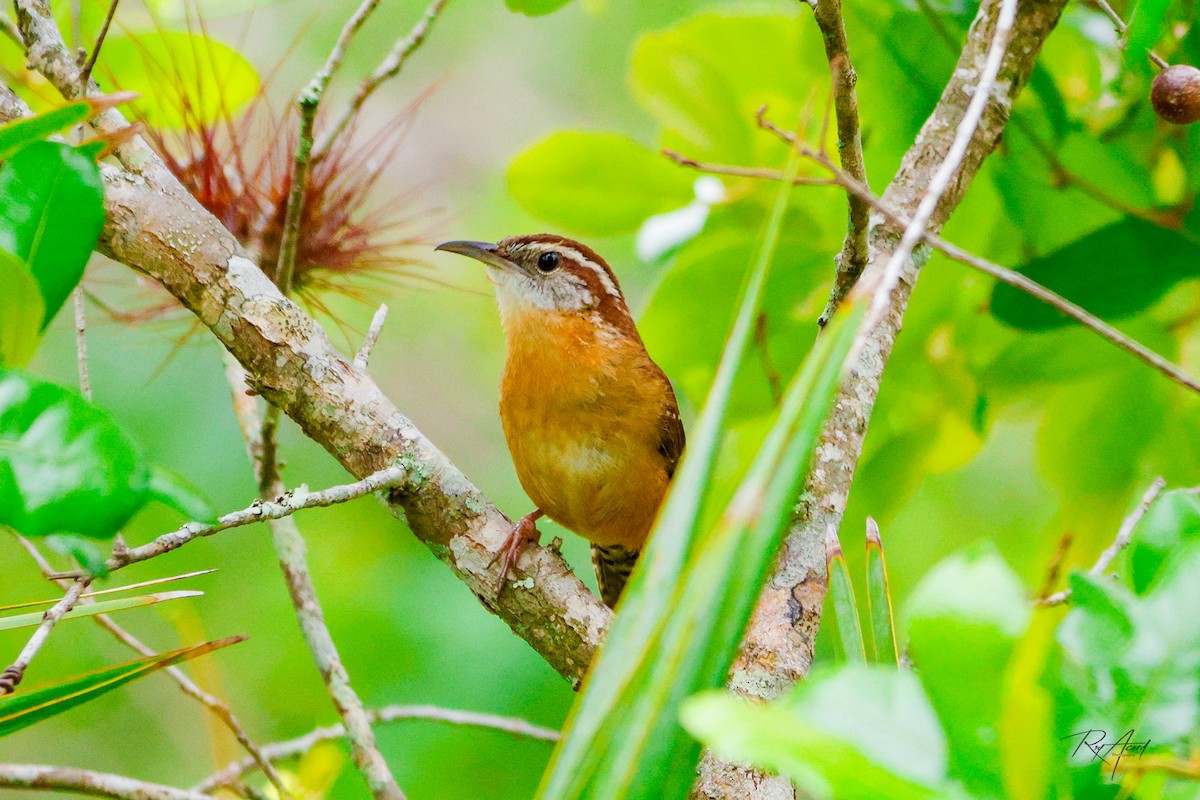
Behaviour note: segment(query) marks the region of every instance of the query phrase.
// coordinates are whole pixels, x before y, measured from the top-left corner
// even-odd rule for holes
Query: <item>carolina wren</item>
[[[450,241],[436,247],[482,261],[495,288],[508,350],[500,388],[500,412],[503,428],[519,480],[537,508],[516,524],[496,558],[503,558],[501,579],[527,542],[539,540],[536,521],[544,515],[589,540],[602,597],[610,607],[616,603],[656,517],[686,441],[675,395],[667,376],[648,355],[612,270],[592,249],[569,239],[544,233],[506,238],[495,244],[469,241]]]

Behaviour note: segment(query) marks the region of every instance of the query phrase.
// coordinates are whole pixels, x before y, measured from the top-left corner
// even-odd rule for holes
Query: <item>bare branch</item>
[[[305,643],[343,723],[353,762],[377,800],[406,800],[404,795],[378,748],[363,702],[351,684],[348,672],[329,631],[308,565],[306,543],[292,518],[281,518],[270,522],[273,544]],[[256,405],[234,402],[234,411],[245,418],[239,420],[255,472],[261,497],[268,498],[283,490],[274,438],[278,422],[278,410],[271,406],[259,421]],[[233,370],[226,370],[234,398],[244,397],[246,385],[243,375]]]
[[[67,589],[62,599],[46,611],[41,622],[17,657],[0,675],[0,696],[11,693],[21,681],[30,663],[45,643],[55,626],[74,606],[90,584],[90,578],[77,579]]]
[[[369,327],[362,346],[354,360],[354,366],[361,370],[366,370],[370,356],[377,342],[388,313],[388,308],[386,304],[382,304],[374,315]]]
[[[1105,14],[1113,23],[1115,29],[1120,36],[1124,36],[1128,32],[1128,27],[1124,21],[1106,0],[1091,0],[1091,2]],[[1147,57],[1159,68],[1164,70],[1170,64],[1153,50],[1147,49]]]
[[[0,787],[22,790],[74,792],[95,797],[111,798],[115,800],[213,800],[211,795],[189,790],[184,790],[114,774],[98,772],[79,768],[28,764],[0,764]]]
[[[376,710],[368,710],[367,715],[371,724],[378,724],[409,720],[429,720],[458,725],[480,727],[549,742],[556,742],[560,736],[558,731],[532,724],[522,719],[425,705],[417,706],[389,706]],[[345,738],[345,729],[340,724],[316,729],[305,735],[288,741],[265,745],[263,751],[273,763],[302,755],[321,742]],[[211,792],[221,787],[234,784],[256,766],[251,759],[245,758],[231,764],[194,787],[194,791]]]
[[[229,729],[236,739],[250,755],[249,762],[257,764],[282,798],[290,797],[277,772],[248,734],[227,704],[205,691],[176,666],[170,666],[162,670],[174,680],[184,694],[191,697],[205,707]],[[95,622],[124,644],[144,656],[151,657],[159,654],[118,624],[107,614],[99,614],[92,617]],[[18,535],[17,539],[34,560],[45,577],[50,578],[55,571],[29,539]],[[104,592],[84,594],[80,603],[94,602],[91,598]],[[140,584],[134,584],[119,588],[125,590],[152,584],[158,581],[147,581]],[[58,580],[59,586],[67,587],[66,581]]]
[[[73,292],[74,314],[74,321],[76,337],[76,357],[80,392],[83,397],[90,401],[92,397],[88,362],[86,309],[84,303],[84,294],[82,286],[76,286]]]
[[[315,120],[321,101],[330,81],[342,63],[351,40],[379,4],[380,0],[364,0],[345,24],[325,63],[301,92],[297,100],[300,116],[298,136],[294,157],[289,200],[286,209],[282,236],[274,280],[285,294],[289,294],[291,290],[309,174],[311,167]]]
[[[1015,270],[1009,269],[971,253],[927,231],[921,235],[921,241],[950,258],[991,276],[1048,304],[1116,346],[1124,350],[1181,385],[1193,391],[1200,392],[1200,381],[1192,377],[1179,366],[1105,322],[1076,304]],[[835,165],[824,152],[816,151],[801,143],[795,143],[800,152],[825,168],[834,176],[831,180],[833,184],[842,186],[879,212],[892,224],[908,227],[912,220],[887,205],[863,184],[857,181]],[[783,180],[785,176],[780,170],[756,169],[756,178]],[[728,169],[723,165],[704,165],[708,168]]]
[[[838,133],[838,151],[842,169],[864,184],[868,184],[862,147],[856,90],[857,76],[852,64],[842,13],[841,0],[817,0],[813,6],[816,21],[822,33],[831,75]],[[835,277],[829,300],[819,320],[823,327],[860,277],[867,263],[868,254],[869,209],[860,197],[847,193],[848,211],[847,232],[843,247],[837,259]]]
[[[128,565],[159,556],[176,549],[198,538],[209,536],[222,531],[264,521],[281,519],[305,509],[334,505],[402,484],[411,477],[406,471],[398,467],[388,467],[354,483],[336,486],[311,493],[305,485],[280,494],[273,500],[257,500],[246,508],[223,515],[214,523],[190,522],[172,532],[161,535],[147,544],[114,553],[106,562],[107,569],[111,572]],[[79,578],[82,572],[54,573],[53,578]]]
[[[511,569],[509,587],[496,595],[497,567],[489,562],[513,525],[382,393],[370,377],[345,361],[315,321],[279,292],[224,227],[195,201],[139,136],[117,148],[124,170],[104,163],[107,220],[98,249],[114,259],[133,266],[159,282],[213,332],[251,376],[254,390],[284,411],[355,476],[365,476],[394,464],[408,470],[408,479],[388,493],[389,506],[438,557],[449,564],[481,601],[535,648],[556,670],[576,683],[581,678],[611,618],[611,611],[572,573],[559,554],[538,546],[528,547]],[[78,74],[44,1],[20,0],[25,37],[38,43],[29,50],[30,62],[66,96],[75,96]],[[29,112],[14,94],[0,86],[0,120],[12,119]],[[92,122],[104,134],[128,127],[121,113],[110,109]]]
[[[118,6],[120,0],[111,0],[107,13],[90,55],[81,71],[79,83],[82,92],[86,94],[86,90],[90,82],[90,78]]]
[[[1122,522],[1113,541],[1099,556],[1088,573],[1093,576],[1102,576],[1116,558],[1129,544],[1133,531],[1155,501],[1167,483],[1162,477],[1156,477],[1142,497],[1138,505]],[[1067,603],[1071,596],[1071,591],[1067,589],[1048,596],[1037,601],[1037,605],[1050,607]]]
[[[399,74],[408,58],[425,40],[433,24],[449,0],[433,0],[427,8],[422,17],[407,36],[397,41],[389,53],[372,74],[363,81],[344,112],[325,133],[313,149],[313,158],[322,158],[359,112],[368,99],[381,84]]]
[[[713,174],[760,179],[782,179],[782,173],[778,170],[771,168],[759,168],[717,164],[699,161],[669,149],[662,149],[662,154],[676,164],[702,172]],[[836,182],[828,179],[801,176],[793,179],[793,185],[816,186],[825,186],[836,185]]]

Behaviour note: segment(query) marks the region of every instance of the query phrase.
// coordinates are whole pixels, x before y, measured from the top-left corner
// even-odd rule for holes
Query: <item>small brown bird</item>
[[[598,254],[578,242],[546,233],[506,238],[495,244],[467,241],[446,242],[436,248],[468,256],[485,263],[496,292],[508,349],[500,390],[500,416],[519,481],[538,508],[517,523],[497,558],[504,558],[501,579],[527,542],[538,542],[537,520],[544,515],[589,540],[602,597],[609,606],[615,605],[652,527],[684,447],[685,438],[675,395],[667,376],[648,355],[612,270]]]

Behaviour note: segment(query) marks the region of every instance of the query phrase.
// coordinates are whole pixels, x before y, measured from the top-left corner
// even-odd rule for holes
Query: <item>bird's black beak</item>
[[[447,241],[437,246],[435,250],[455,253],[475,259],[487,265],[503,269],[513,268],[514,264],[501,256],[498,251],[498,246],[492,243],[461,240]]]

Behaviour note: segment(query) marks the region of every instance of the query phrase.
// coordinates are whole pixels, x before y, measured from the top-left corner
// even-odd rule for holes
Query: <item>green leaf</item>
[[[943,560],[923,579],[909,599],[905,609],[910,631],[909,653],[948,737],[952,775],[962,780],[969,789],[981,795],[1000,794],[1003,788],[996,724],[1000,716],[1006,670],[1016,642],[1027,628],[1030,615],[1029,599],[1015,575],[991,545],[972,548]]]
[[[245,636],[235,636],[129,662],[35,689],[18,691],[0,698],[0,738],[48,718],[153,672],[244,640]]]
[[[191,590],[177,590],[134,597],[102,601],[78,606],[63,615],[63,620],[94,616],[99,614],[114,613],[135,608],[143,607],[173,600],[203,596],[204,592]],[[41,623],[44,615],[42,611],[0,617],[0,631],[10,630],[28,627],[35,627]]]
[[[1200,245],[1180,233],[1134,218],[1127,218],[1092,233],[1048,255],[1033,259],[1019,270],[1029,278],[1055,291],[1104,319],[1118,319],[1132,315],[1150,306],[1179,281],[1200,276]],[[1052,307],[1006,284],[998,284],[992,294],[991,312],[1004,323],[1026,330],[1043,330],[1069,324],[1070,320]]]
[[[1193,489],[1178,489],[1166,492],[1157,498],[1133,530],[1128,555],[1133,589],[1139,594],[1144,594],[1164,570],[1172,554],[1192,543],[1200,542],[1200,493]]]
[[[89,157],[68,145],[50,142],[38,142],[24,148],[0,167],[0,247],[27,262],[40,287],[45,304],[43,329],[58,311],[81,278],[104,222],[103,187],[97,166]]]
[[[899,665],[899,654],[896,639],[893,609],[885,557],[878,524],[872,518],[867,517],[866,556],[868,613],[870,617],[875,662],[884,665]]]
[[[808,96],[824,97],[830,87],[820,30],[801,14],[758,14],[723,10],[700,13],[667,29],[644,34],[634,43],[629,76],[631,95],[662,124],[664,131],[663,144],[688,156],[740,164],[770,164],[778,159],[779,142],[759,132],[753,116],[762,105],[770,105],[771,117],[787,127],[795,124]]]
[[[30,117],[22,118],[0,126],[0,161],[5,161],[29,144],[43,140],[68,128],[86,121],[105,109],[133,99],[134,95],[130,93],[118,93],[110,95],[89,97],[85,100],[78,100],[49,111]]]
[[[815,797],[836,797],[840,800],[892,800],[944,797],[949,792],[945,736],[914,674],[889,668],[849,664],[834,669],[816,670],[784,699],[762,706],[723,692],[707,692],[688,701],[682,713],[683,726],[723,757],[780,773]]]
[[[32,537],[67,532],[100,539],[112,538],[146,501],[150,472],[138,449],[105,412],[88,403],[75,392],[12,371],[0,370],[0,522]]]
[[[163,129],[197,128],[231,116],[260,92],[260,82],[257,72],[247,59],[228,46],[200,34],[177,31],[152,30],[134,33],[110,34],[106,39],[96,66],[97,75],[107,75],[113,84],[139,93],[142,97],[133,104],[137,115],[152,128]]]
[[[1058,641],[1085,678],[1075,689],[1087,716],[1078,730],[1094,728],[1123,731],[1135,729],[1139,739],[1148,738],[1163,747],[1200,733],[1200,626],[1195,625],[1194,609],[1200,608],[1200,545],[1190,544],[1173,553],[1158,581],[1147,595],[1139,597],[1108,578],[1075,572],[1070,579],[1073,608],[1058,630]]]
[[[194,485],[181,475],[164,467],[155,465],[151,468],[148,491],[156,499],[181,513],[189,519],[210,524],[216,522],[218,515],[208,501]]]
[[[672,163],[655,151],[621,135],[561,130],[516,156],[508,168],[507,183],[513,197],[531,213],[557,226],[588,235],[610,235],[634,231],[650,216],[687,205],[692,199],[694,174]]]
[[[0,366],[21,367],[28,363],[36,351],[41,339],[40,333],[45,313],[45,308],[40,289],[36,280],[23,262],[5,250],[0,249],[0,286],[5,287],[0,293]]]
[[[548,14],[566,5],[571,0],[504,0],[509,10],[531,16],[538,16]]]
[[[1148,51],[1153,49],[1165,31],[1166,14],[1171,4],[1169,0],[1137,0],[1129,19],[1129,26],[1126,36],[1126,61],[1143,74],[1150,74],[1152,65],[1147,56]]]
[[[844,659],[849,662],[862,663],[866,661],[866,655],[857,603],[852,582],[843,552],[838,545],[835,550],[827,542],[826,547],[826,560],[829,579],[829,589],[828,602],[832,605],[836,627],[839,635],[837,648]]]

